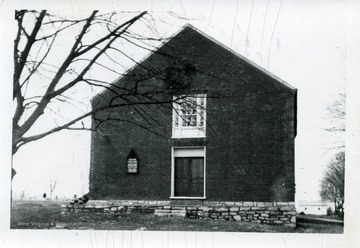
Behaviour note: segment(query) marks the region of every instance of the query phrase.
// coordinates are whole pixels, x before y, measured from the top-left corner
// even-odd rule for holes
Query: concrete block
[[[197,208],[200,210],[205,211],[213,210],[213,208],[205,206],[201,206]]]
[[[224,207],[218,207],[213,209],[216,211],[223,212],[227,212],[230,210],[228,208]]]
[[[155,212],[156,213],[170,213],[173,211],[171,210],[160,209],[156,209]],[[172,210],[174,211],[175,211],[177,210]]]
[[[107,206],[109,205],[108,202],[109,201],[103,200],[90,200],[85,204],[89,205],[98,206]]]
[[[186,207],[184,206],[174,206],[173,205],[172,210],[186,210]]]
[[[296,223],[296,216],[292,216],[291,219],[291,223]]]
[[[185,218],[186,216],[186,210],[167,210],[161,209],[163,210],[158,209],[156,211],[155,209],[154,215],[157,216],[166,217],[164,216],[171,217],[181,217]]]
[[[233,219],[236,221],[241,221],[241,216],[237,215],[236,215],[232,217],[234,218]]]
[[[294,210],[294,207],[290,206],[284,206],[279,208],[281,209],[279,210],[284,211],[289,211]]]
[[[283,212],[283,215],[296,215],[296,211],[286,211],[288,212]]]
[[[185,210],[171,210],[170,213],[174,214],[178,214],[187,213],[187,211]]]
[[[216,207],[220,207],[225,206],[225,203],[221,202],[213,202],[209,205]]]
[[[239,211],[239,207],[230,207],[229,210],[231,211],[235,211],[233,212]]]
[[[254,206],[254,202],[243,202],[243,206],[248,207],[253,207]]]
[[[171,213],[171,216],[176,217],[180,217],[185,218],[187,214],[186,210],[178,210],[174,211],[174,209]]]
[[[112,208],[111,206],[109,210],[113,212],[118,211],[118,207],[114,206],[112,206]]]
[[[229,207],[230,206],[234,206],[235,205],[234,202],[225,202],[225,206]]]
[[[168,217],[169,215],[169,213],[160,213],[156,211],[155,211],[154,215],[160,217]]]
[[[276,206],[287,206],[290,204],[287,202],[276,202]]]

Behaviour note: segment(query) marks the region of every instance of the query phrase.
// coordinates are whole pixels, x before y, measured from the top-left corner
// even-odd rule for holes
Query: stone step
[[[178,210],[162,209],[156,209],[154,214],[155,216],[164,217],[181,217],[185,218],[186,216],[186,210]]]
[[[173,206],[194,206],[199,205],[199,206],[203,205],[203,200],[195,200],[179,199],[173,199],[170,201],[170,205]]]

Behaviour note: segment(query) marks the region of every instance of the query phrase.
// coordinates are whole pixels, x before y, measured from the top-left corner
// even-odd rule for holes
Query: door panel
[[[175,158],[175,195],[178,196],[188,195],[189,193],[189,173],[190,175],[189,166],[190,160],[187,158]]]
[[[203,196],[204,192],[204,158],[200,157],[191,157],[187,158],[181,157],[179,158],[175,158],[175,196]]]
[[[193,158],[191,159],[190,168],[190,196],[203,196],[204,190],[203,192],[204,180],[204,159],[202,158]]]

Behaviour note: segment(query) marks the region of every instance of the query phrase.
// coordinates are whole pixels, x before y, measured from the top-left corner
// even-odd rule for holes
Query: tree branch
[[[57,95],[61,94],[66,91],[72,87],[80,81],[82,81],[83,77],[92,66],[97,60],[107,49],[111,47],[111,45],[115,40],[121,36],[124,31],[125,33],[127,29],[134,23],[144,15],[148,12],[145,11],[128,21],[124,24],[120,25],[120,27],[126,27],[121,31],[122,32],[116,33],[119,29],[117,29],[115,33],[111,35],[113,36],[110,41],[106,44],[106,46],[97,53],[89,63],[75,79],[63,87],[53,92],[49,97],[51,98]],[[90,45],[89,49],[85,49],[84,51],[78,52],[77,51],[77,55],[80,55],[93,48],[95,47]],[[107,36],[106,39],[110,38],[112,36]],[[94,44],[100,44],[96,42],[95,42]]]
[[[128,29],[131,25],[144,16],[147,12],[148,11],[145,11],[143,12],[124,23],[119,26],[114,30],[107,35],[88,46],[84,49],[80,51],[77,52],[79,56],[89,51],[106,40],[107,40],[114,36],[117,37],[118,37]],[[124,26],[125,27],[118,35],[117,33],[118,31],[123,28]]]
[[[101,111],[106,110],[114,109],[127,106],[144,105],[156,105],[160,103],[157,101],[140,101],[138,102],[132,102],[126,103],[114,104],[110,106],[103,106],[98,108],[94,108],[94,109],[70,121],[67,123],[40,134],[35,135],[26,137],[21,137],[16,140],[14,140],[13,149],[13,154],[15,154],[20,147],[27,143],[38,140],[45,137],[49,135],[57,132],[61,130],[66,129],[81,120],[91,115]],[[170,100],[161,102],[163,104],[168,103],[172,103],[173,101],[174,100]]]
[[[41,11],[33,29],[30,35],[27,40],[27,42],[23,51],[22,51],[20,57],[16,54],[14,57],[15,64],[14,73],[14,89],[16,90],[19,85],[19,79],[22,73],[22,71],[27,60],[30,51],[32,47],[32,46],[36,40],[36,36],[41,27],[42,23],[43,20],[46,14],[46,10],[42,10],[44,11]],[[15,42],[15,51],[18,51],[18,46],[19,42],[18,40],[16,44]],[[19,28],[21,29],[22,22],[18,22]]]
[[[34,111],[21,127],[18,128],[13,134],[13,139],[17,140],[25,134],[42,114],[43,114],[44,110],[51,99],[50,95],[53,91],[69,65],[70,65],[72,60],[76,57],[76,50],[86,32],[90,25],[97,11],[94,11],[87,20],[82,30],[76,39],[74,44],[70,51],[70,52],[49,85],[46,92],[40,102],[40,103]],[[44,14],[45,16],[45,11]]]
[[[16,13],[16,18],[18,22],[18,31],[14,43],[14,65],[13,88],[13,99],[16,98],[17,104],[15,112],[13,119],[13,129],[17,129],[18,125],[18,121],[24,111],[24,105],[23,107],[24,100],[24,96],[22,95],[21,88],[19,80],[21,75],[30,51],[35,40],[37,34],[40,29],[43,19],[47,11],[41,11],[39,17],[38,17],[32,32],[30,36],[26,34],[27,42],[23,51],[19,54],[19,46],[21,35],[23,17],[26,12],[27,11],[23,10]]]

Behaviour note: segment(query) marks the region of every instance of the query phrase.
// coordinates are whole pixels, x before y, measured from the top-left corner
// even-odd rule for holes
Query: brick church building
[[[297,90],[293,87],[190,25],[186,25],[161,46],[129,70],[108,88],[100,93],[92,99],[92,108],[99,110],[92,117],[93,130],[91,140],[90,195],[91,199],[106,200],[133,200],[179,202],[184,201],[199,204],[206,202],[294,202],[295,190],[294,163],[294,143],[296,132]]]

